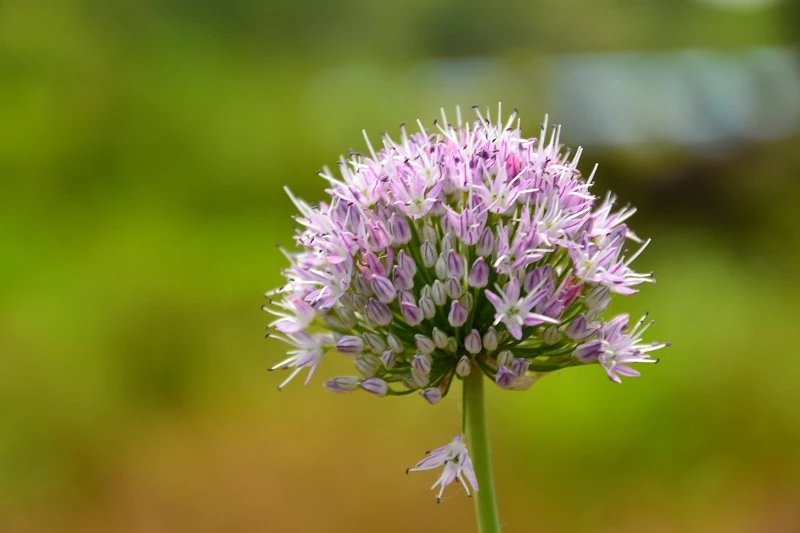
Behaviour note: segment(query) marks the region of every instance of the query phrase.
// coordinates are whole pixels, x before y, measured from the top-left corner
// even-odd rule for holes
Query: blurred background
[[[432,408],[419,399],[378,399],[362,394],[331,396],[319,384],[340,370],[334,358],[306,389],[296,382],[278,394],[278,376],[264,372],[285,348],[263,338],[262,292],[279,284],[284,260],[274,245],[291,245],[293,209],[281,190],[285,183],[308,200],[320,200],[325,185],[315,172],[351,148],[362,149],[361,128],[376,136],[405,122],[433,121],[442,105],[519,107],[525,131],[534,136],[545,113],[564,126],[565,143],[585,146],[584,169],[599,161],[598,192],[610,188],[640,208],[632,226],[654,242],[637,264],[659,279],[619,307],[657,318],[651,337],[674,342],[659,366],[643,368],[644,377],[615,387],[596,366],[554,374],[525,394],[491,391],[489,398],[501,515],[507,532],[644,531],[800,532],[800,362],[797,345],[800,298],[800,182],[800,9],[795,2],[761,0],[515,1],[298,2],[149,0],[33,2],[2,0],[0,12],[0,532],[356,531],[473,531],[472,501],[453,488],[440,506],[428,490],[436,475],[404,476],[403,469],[459,431],[458,393]]]

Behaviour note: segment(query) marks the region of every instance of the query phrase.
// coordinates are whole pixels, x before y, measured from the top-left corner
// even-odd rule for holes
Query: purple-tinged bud
[[[487,332],[483,336],[482,343],[484,349],[488,352],[492,352],[497,349],[499,342],[498,336],[496,331],[494,327],[490,327]]]
[[[513,371],[505,366],[502,366],[498,369],[495,380],[498,386],[502,388],[506,389],[510,388],[517,376]]]
[[[607,287],[598,285],[590,290],[585,297],[585,303],[587,307],[592,310],[604,310],[609,304],[611,300],[610,289]]]
[[[575,350],[574,355],[581,361],[585,363],[596,360],[603,352],[602,341],[598,340],[593,340],[578,346]]]
[[[489,274],[489,268],[483,257],[479,257],[473,264],[469,272],[468,281],[469,286],[479,288],[483,288],[488,284]]]
[[[398,299],[401,305],[404,304],[416,304],[416,299],[413,293],[407,290],[401,290],[398,294]]]
[[[403,269],[395,265],[393,269],[393,278],[395,287],[401,290],[408,290],[412,289],[414,285],[413,281],[413,277],[410,273]]]
[[[442,239],[441,244],[441,251],[443,256],[446,256],[448,252],[455,249],[456,239],[452,233],[446,233]]]
[[[561,334],[557,325],[550,325],[544,330],[543,337],[544,343],[548,345],[553,345],[557,343],[561,340]]]
[[[360,378],[352,376],[341,376],[329,379],[324,383],[324,387],[329,391],[338,393],[349,392],[355,390],[359,387],[361,380]]]
[[[353,327],[357,323],[357,319],[354,312],[351,308],[342,306],[337,309],[337,314],[341,321],[345,326],[349,328]]]
[[[442,253],[437,259],[434,266],[434,271],[436,276],[439,280],[443,280],[447,279],[448,270],[447,265],[447,261],[446,256]]]
[[[389,224],[392,236],[392,242],[396,245],[400,245],[408,243],[411,239],[411,231],[407,219],[403,216],[393,213],[389,220]]]
[[[451,302],[450,310],[448,316],[448,321],[452,327],[458,327],[463,326],[466,321],[468,317],[468,310],[459,300],[455,300]]]
[[[389,349],[383,352],[381,356],[381,360],[385,368],[389,369],[393,368],[396,364],[396,358],[397,360],[396,354],[393,350]]]
[[[462,288],[461,283],[457,278],[452,277],[447,279],[444,285],[446,295],[452,299],[458,299],[462,294]]]
[[[404,318],[407,324],[411,326],[415,326],[420,324],[423,321],[424,317],[422,310],[417,306],[413,304],[409,303],[403,303],[401,306],[401,311]]]
[[[497,362],[498,366],[503,367],[510,365],[514,358],[513,353],[509,350],[504,350],[497,354]]]
[[[447,334],[443,331],[437,327],[434,327],[432,334],[432,339],[437,348],[444,349],[446,346],[449,338]]]
[[[425,241],[420,247],[420,251],[421,257],[423,264],[426,268],[430,268],[434,266],[438,257],[436,246],[429,241]]]
[[[362,274],[358,273],[354,275],[352,284],[356,292],[363,295],[368,295],[371,291],[370,285]]]
[[[349,354],[359,354],[363,349],[363,342],[361,338],[353,335],[346,335],[341,337],[340,337],[336,344],[336,348],[340,353]]]
[[[479,256],[488,257],[494,252],[495,240],[493,232],[491,227],[486,227],[483,231],[480,238],[477,243],[476,247],[476,251]]]
[[[436,305],[440,306],[445,304],[447,300],[447,297],[443,283],[439,280],[435,280],[431,287],[431,297]]]
[[[388,346],[391,350],[397,354],[401,354],[404,350],[404,346],[402,342],[395,334],[389,333],[387,336],[387,342]]]
[[[427,376],[430,374],[432,366],[432,360],[431,356],[427,354],[421,353],[413,356],[411,360],[411,365],[412,369],[422,375]]]
[[[424,241],[427,241],[435,245],[438,241],[438,234],[435,228],[431,224],[426,222],[422,229],[422,237]]]
[[[383,276],[373,275],[371,281],[371,287],[377,298],[383,303],[390,303],[396,298],[397,292],[395,287],[389,279]]]
[[[419,352],[423,354],[429,354],[433,352],[436,348],[434,341],[428,337],[420,334],[415,334],[415,340],[416,346]]]
[[[348,300],[347,304],[354,310],[359,311],[365,309],[368,301],[368,297],[364,295],[360,294],[350,294]]]
[[[428,285],[424,285],[420,290],[419,294],[420,298],[430,298],[431,296],[431,287]]]
[[[417,271],[417,267],[415,261],[404,250],[400,250],[397,257],[397,263],[400,268],[409,273],[410,277],[413,279]]]
[[[455,369],[456,373],[459,377],[463,378],[469,375],[471,371],[471,364],[470,360],[468,356],[464,355],[459,360],[457,364]]]
[[[482,349],[482,345],[480,333],[477,329],[472,329],[466,336],[464,340],[464,345],[467,351],[472,354],[476,354],[480,353]]]
[[[529,361],[525,359],[521,358],[514,358],[511,364],[510,368],[516,376],[523,376],[527,371],[529,367]]]
[[[438,404],[442,397],[442,393],[440,389],[435,387],[425,388],[421,393],[421,396],[429,403],[432,405]]]
[[[387,347],[381,335],[371,332],[366,332],[361,335],[364,340],[375,353],[381,353],[388,348]]]
[[[371,354],[362,354],[355,359],[355,365],[357,370],[367,378],[374,377],[383,362],[377,357]]]
[[[419,307],[422,311],[425,318],[428,319],[432,319],[435,317],[437,309],[435,304],[431,298],[427,297],[424,297],[419,299]]]
[[[554,290],[553,281],[554,273],[552,267],[549,265],[545,265],[531,270],[526,276],[522,285],[527,293],[539,287],[545,287],[548,293],[550,293]]]
[[[592,330],[588,325],[584,315],[580,315],[572,320],[572,321],[565,330],[565,334],[572,340],[579,341],[586,339],[592,334]]]
[[[464,275],[465,269],[465,261],[463,257],[452,249],[447,256],[447,265],[448,273],[449,277],[454,278],[460,278]]]
[[[360,385],[361,388],[371,393],[380,397],[384,397],[388,392],[388,384],[383,380],[379,378],[372,378],[362,381]]]
[[[381,326],[385,326],[392,322],[392,313],[386,304],[374,299],[370,299],[366,307],[366,314],[369,320],[376,325]]]

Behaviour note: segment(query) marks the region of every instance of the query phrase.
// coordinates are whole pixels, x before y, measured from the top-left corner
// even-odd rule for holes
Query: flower
[[[601,200],[592,192],[595,170],[586,178],[578,166],[583,151],[565,152],[560,143],[560,127],[548,127],[546,119],[537,138],[524,138],[516,112],[503,120],[500,107],[494,117],[476,110],[476,120],[450,122],[444,112],[431,130],[419,123],[419,132],[409,133],[403,127],[397,140],[385,134],[376,149],[365,135],[367,152],[340,159],[337,176],[326,168],[319,175],[328,182],[326,199],[314,207],[286,191],[299,212],[294,250],[281,250],[288,259],[284,286],[268,293],[264,309],[273,315],[267,333],[292,345],[288,358],[271,368],[291,371],[279,389],[307,368],[307,383],[329,352],[350,359],[360,377],[346,376],[326,380],[325,387],[334,392],[365,391],[379,397],[416,393],[433,406],[448,394],[452,382],[481,372],[504,390],[523,390],[548,373],[576,365],[598,365],[615,383],[640,374],[630,365],[656,362],[648,354],[668,344],[641,340],[649,324],[640,321],[629,331],[627,315],[603,316],[612,298],[634,294],[653,275],[634,271],[631,263],[648,247],[627,227],[634,207],[615,208],[615,196],[609,192]],[[439,489],[464,476],[475,487],[468,455],[460,437],[416,466],[445,465]]]
[[[457,435],[451,442],[429,453],[412,468],[407,469],[406,473],[429,470],[443,467],[443,471],[437,480],[430,489],[440,488],[437,494],[437,502],[440,502],[445,488],[456,480],[461,484],[467,495],[471,496],[471,490],[477,492],[478,484],[467,448],[461,435]]]

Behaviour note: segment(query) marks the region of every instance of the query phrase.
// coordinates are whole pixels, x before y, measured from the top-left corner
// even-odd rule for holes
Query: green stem
[[[483,385],[484,375],[474,364],[471,373],[464,378],[463,400],[464,422],[464,430],[467,442],[468,452],[471,458],[476,476],[479,490],[475,493],[475,504],[479,533],[496,533],[500,531],[492,470],[487,421],[485,415]]]

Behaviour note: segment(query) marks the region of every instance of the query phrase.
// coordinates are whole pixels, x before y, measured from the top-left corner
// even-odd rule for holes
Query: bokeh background
[[[281,356],[283,347],[263,338],[262,292],[279,284],[284,261],[275,244],[291,245],[292,209],[281,189],[285,183],[306,199],[320,200],[324,184],[314,173],[351,147],[362,149],[361,128],[378,135],[419,117],[429,123],[443,105],[519,107],[525,131],[535,135],[544,113],[564,125],[564,141],[585,147],[584,165],[600,162],[599,190],[611,188],[640,208],[633,227],[655,241],[637,264],[656,273],[659,282],[623,304],[635,314],[649,309],[657,320],[651,335],[675,343],[643,377],[616,387],[594,366],[549,376],[526,394],[493,391],[488,395],[501,513],[507,532],[649,531],[800,532],[800,356],[797,340],[800,305],[800,182],[800,17],[795,2],[755,0],[655,1],[376,1],[147,0],[39,2],[0,1],[0,532],[473,531],[472,502],[454,488],[439,507],[427,488],[435,476],[402,474],[424,451],[449,439],[459,428],[458,394],[432,408],[421,400],[329,395],[319,379],[276,392],[277,376],[264,371]],[[320,374],[335,374],[341,361],[333,358]]]

